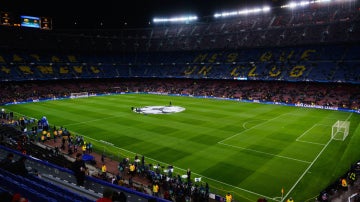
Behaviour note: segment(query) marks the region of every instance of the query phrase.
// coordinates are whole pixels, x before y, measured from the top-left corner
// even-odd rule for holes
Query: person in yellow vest
[[[232,202],[232,195],[228,192],[225,197],[226,201],[227,202]]]
[[[348,187],[347,180],[344,178],[341,179],[341,184],[343,191],[347,191],[348,189]]]
[[[155,196],[159,196],[159,185],[156,183],[154,183],[153,186],[153,195]]]
[[[64,131],[60,128],[58,131],[58,135],[61,137],[63,132]]]
[[[42,133],[41,138],[42,143],[46,142],[45,141],[45,135],[43,134]]]
[[[42,136],[44,136],[43,144],[45,142],[47,138],[46,139],[47,131],[45,130],[42,131]]]
[[[56,142],[57,134],[58,134],[56,129],[55,131],[54,129],[53,134],[53,138],[54,142]]]
[[[83,145],[82,148],[83,155],[84,154],[86,153],[86,145]]]
[[[50,131],[47,131],[46,136],[48,141],[49,140],[51,139],[51,135]]]
[[[106,175],[107,169],[106,165],[103,163],[101,169],[102,176],[105,180],[106,179]]]
[[[294,202],[294,201],[291,196],[287,201],[288,202]]]
[[[136,167],[135,164],[130,164],[129,169],[131,176],[134,176],[136,171]]]

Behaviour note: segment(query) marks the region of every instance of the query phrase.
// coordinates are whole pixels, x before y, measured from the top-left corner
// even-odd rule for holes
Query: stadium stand
[[[359,57],[360,21],[359,2],[352,6],[342,3],[321,7],[315,6],[299,10],[287,11],[278,9],[268,14],[215,20],[204,23],[162,26],[140,29],[104,30],[55,30],[47,32],[30,29],[19,29],[15,27],[3,27],[0,31],[3,40],[0,41],[0,78],[1,82],[0,103],[32,102],[47,99],[68,98],[72,92],[88,92],[92,94],[101,94],[127,92],[154,92],[238,99],[239,100],[313,105],[359,112],[360,106],[360,62]],[[1,169],[0,176],[3,180],[0,185],[2,192],[14,193],[19,192],[27,195],[31,201],[70,201],[92,201],[99,197],[105,187],[126,192],[129,201],[146,201],[151,198],[160,201],[167,201],[124,187],[116,186],[94,177],[87,177],[84,189],[76,186],[72,171],[67,169],[71,161],[66,156],[31,141],[22,142],[22,132],[1,125],[0,130],[3,145],[0,149],[1,158],[11,151],[17,158],[26,157],[28,167],[41,173],[41,179],[32,173],[27,177],[22,177]],[[317,200],[324,201],[322,197],[326,192],[331,199],[341,198],[338,180],[321,192]],[[349,172],[359,171],[355,164]],[[151,178],[157,178],[157,172],[151,172]]]
[[[64,159],[63,153],[55,155],[53,152],[54,150],[35,143],[31,141],[22,141],[24,135],[20,131],[9,125],[1,125],[1,131],[2,141],[0,147],[0,156],[2,160],[9,153],[13,153],[16,159],[23,157],[27,158],[26,167],[29,172],[27,176],[22,176],[14,174],[9,170],[0,169],[0,174],[4,181],[1,181],[0,186],[1,187],[11,193],[21,193],[26,196],[31,201],[81,201],[85,202],[90,201],[94,201],[101,197],[104,188],[108,188],[116,192],[125,192],[129,201],[148,201],[152,196],[135,190],[131,188],[121,187],[110,183],[89,175],[85,181],[84,187],[80,187],[75,184],[75,179],[73,173],[69,168],[72,161],[71,159]],[[19,148],[19,145],[26,145],[25,147]],[[24,155],[24,148],[26,148],[26,155]],[[157,201],[165,201],[158,198]]]

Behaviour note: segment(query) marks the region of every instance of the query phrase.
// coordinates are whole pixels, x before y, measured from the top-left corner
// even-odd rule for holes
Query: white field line
[[[249,190],[234,186],[235,185],[228,184],[224,182],[216,180],[216,179],[211,178],[198,174],[194,172],[193,172],[195,175],[200,177],[208,179],[217,183],[225,185],[233,188],[239,190],[255,195],[260,197],[271,198],[271,197],[260,194]],[[119,147],[111,145],[106,145],[112,147],[135,155],[136,153]],[[147,157],[146,158],[151,160],[151,161],[160,163],[161,164],[165,165],[169,164],[161,161],[160,161]],[[99,142],[103,143],[104,142],[100,140],[94,139],[90,137],[82,135],[82,136],[88,138],[86,139],[91,139],[92,141]],[[184,173],[185,173],[187,169],[183,169],[175,166],[173,167],[176,168],[178,170],[184,171]],[[74,134],[76,134],[75,132]]]
[[[318,158],[326,148],[328,146],[332,139],[330,139],[320,152],[318,154],[308,167],[305,170],[295,183],[289,190],[286,195],[285,195],[281,201],[285,200],[292,191],[304,176],[308,171],[311,167],[316,161]]]
[[[323,148],[318,154],[308,167],[298,179],[295,183],[289,190],[286,195],[285,195],[281,201],[281,202],[285,200],[292,191],[302,179],[308,171],[317,160],[319,157],[327,147],[332,140],[331,137],[330,139]],[[346,121],[351,118],[352,114],[352,113],[347,117]]]
[[[311,130],[318,125],[321,125],[319,124],[314,124],[314,125],[303,133],[298,137],[296,139],[297,142],[302,142],[312,144],[321,145],[325,145],[325,144],[313,142],[306,141],[300,140],[301,138]]]
[[[304,135],[306,134],[304,133],[306,133],[310,130],[316,125],[322,126],[326,126],[331,127],[331,125],[325,124],[315,124],[314,126],[306,131],[300,136],[296,139],[296,141],[301,142],[307,143],[309,144],[322,145],[324,146],[325,144],[321,143],[311,142],[302,140],[298,140]]]
[[[69,124],[63,125],[63,127],[66,126],[80,125],[83,124],[93,122],[104,120],[109,119],[116,118],[120,116],[111,116],[107,117],[98,119],[93,119],[88,121],[80,122]]]
[[[304,132],[303,132],[301,136],[300,134],[300,136],[296,138],[296,142],[297,141],[303,136],[315,127],[318,125],[316,124],[313,125],[313,126]]]
[[[331,127],[332,125],[325,124],[321,124],[317,123],[316,125],[319,125]]]
[[[102,120],[116,118],[120,116],[109,116],[111,117],[107,117],[98,119],[93,119],[88,121],[80,122],[70,124],[62,125],[64,126],[62,127],[67,126],[79,125],[92,122],[100,121]],[[27,116],[22,114],[14,111],[13,112],[22,116],[24,116],[29,117]],[[39,120],[35,118],[33,118],[36,120]],[[32,118],[34,117],[30,117],[28,118]],[[49,124],[50,126],[50,123]]]
[[[294,158],[284,156],[280,155],[272,154],[273,153],[264,152],[256,150],[243,147],[236,146],[223,143],[218,143],[229,147],[233,147],[238,149],[250,151],[263,154],[270,156],[274,156],[277,157],[291,160],[300,162],[309,164],[312,162],[307,161]]]
[[[260,153],[271,156],[275,156],[281,158],[297,161],[310,164],[311,162],[298,159],[293,158],[280,155],[278,155],[270,153],[260,151],[246,148],[244,147],[235,146],[230,144],[227,144],[223,143],[223,142],[236,136],[239,135],[244,132],[260,126],[265,124],[266,123],[276,119],[284,115],[288,114],[290,113],[285,113],[261,123],[243,131],[234,135],[224,139],[218,142],[218,144],[222,144],[223,145],[240,149],[254,152],[259,153]]]
[[[193,172],[195,175],[200,177],[208,179],[217,183],[225,185],[233,188],[239,190],[255,195],[261,197],[268,198],[272,198],[249,190],[238,187],[235,186],[221,181],[198,174],[194,172]],[[97,142],[104,143],[104,141],[102,140],[98,140],[78,133],[73,131],[69,131],[74,134],[78,134],[91,140]],[[119,147],[112,145],[107,145],[115,148],[135,155],[136,153]],[[89,121],[73,124],[68,124],[67,126],[69,125],[73,125],[91,122],[94,121],[106,119],[107,118],[101,118],[103,119],[97,119]],[[165,165],[169,163],[167,163],[160,161],[147,157],[146,158],[151,160],[151,161],[160,163]],[[181,170],[185,172],[186,172],[187,169],[185,169],[174,166],[177,170]],[[23,115],[22,114],[15,112],[14,113],[21,115]],[[281,202],[278,200],[274,200],[279,202]],[[112,117],[110,118],[115,118],[113,117]],[[30,118],[32,118],[31,116]],[[108,118],[110,117],[106,117]]]
[[[326,144],[320,143],[312,142],[300,140],[296,140],[297,142],[301,142],[311,144],[319,145],[323,146]]]
[[[247,129],[251,129],[246,127],[246,126],[249,122],[250,123],[258,121],[268,121],[266,120],[259,120],[261,119],[257,120],[247,121],[242,124],[242,127],[247,130]]]
[[[284,115],[291,114],[289,113],[284,113],[286,114],[282,114],[278,116],[268,120],[256,125],[245,130],[240,132],[241,133],[237,133],[233,135],[218,142],[219,143],[221,144],[223,142],[239,135],[245,132],[254,128],[256,128],[265,124],[280,117]]]
[[[321,154],[331,141],[331,138],[328,143],[325,146],[319,153],[317,156],[300,177],[293,186],[283,198],[282,200],[276,200],[274,197],[273,200],[280,202],[287,198],[287,197],[290,193],[296,186],[303,177],[308,170],[310,169],[313,164]],[[245,192],[253,194],[258,196],[263,197],[270,199],[271,197],[267,196],[248,190],[228,184],[211,178],[194,173],[196,175],[224,185],[231,187],[235,189],[241,190]],[[235,147],[236,146],[228,145],[221,142],[224,141],[236,136],[246,131],[264,124],[270,121],[274,120],[283,115],[289,114],[287,112],[286,114],[282,114],[278,116],[268,120],[260,124],[254,126],[241,132],[227,138],[217,143],[233,147]],[[89,121],[73,124],[69,124],[66,126],[70,125],[74,125],[79,124],[101,120],[111,118],[116,118],[114,117],[106,117],[108,118],[96,119]],[[113,147],[127,152],[129,153],[136,154],[138,154],[133,152],[116,146],[111,146]],[[97,142],[103,142],[87,136],[82,135],[82,136]],[[148,157],[147,158],[155,162],[158,162],[162,164],[168,164]],[[178,167],[174,167],[185,172],[187,170]],[[266,152],[262,152],[254,150],[256,152],[264,153]],[[350,115],[346,120],[350,118],[352,114],[350,114]],[[278,156],[273,154],[268,153],[270,155],[271,155]],[[306,161],[298,160],[302,162],[308,162]],[[16,113],[22,115],[22,114],[15,112]],[[322,125],[324,124],[320,124],[318,125]],[[288,158],[290,157],[286,157],[284,158]],[[246,149],[249,150],[251,149]]]

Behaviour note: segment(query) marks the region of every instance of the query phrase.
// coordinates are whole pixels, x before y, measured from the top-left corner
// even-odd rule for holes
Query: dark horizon
[[[155,0],[151,1],[147,0],[134,0],[129,2],[125,2],[112,0],[104,0],[102,3],[73,1],[66,0],[60,1],[57,0],[51,1],[36,0],[30,1],[11,0],[13,1],[4,2],[0,7],[0,11],[6,12],[10,12],[15,18],[21,15],[35,16],[40,17],[48,17],[52,19],[53,27],[58,28],[123,28],[124,26],[135,27],[143,27],[148,25],[154,17],[170,17],[189,14],[198,16],[198,18],[202,18],[211,16],[217,12],[230,11],[243,8],[251,8],[257,6],[261,7],[265,5],[273,7],[282,4],[284,0],[211,0],[181,0]]]

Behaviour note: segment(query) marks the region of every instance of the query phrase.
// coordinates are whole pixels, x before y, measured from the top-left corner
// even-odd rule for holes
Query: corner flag
[[[282,196],[284,193],[284,188],[282,188],[281,190]]]

